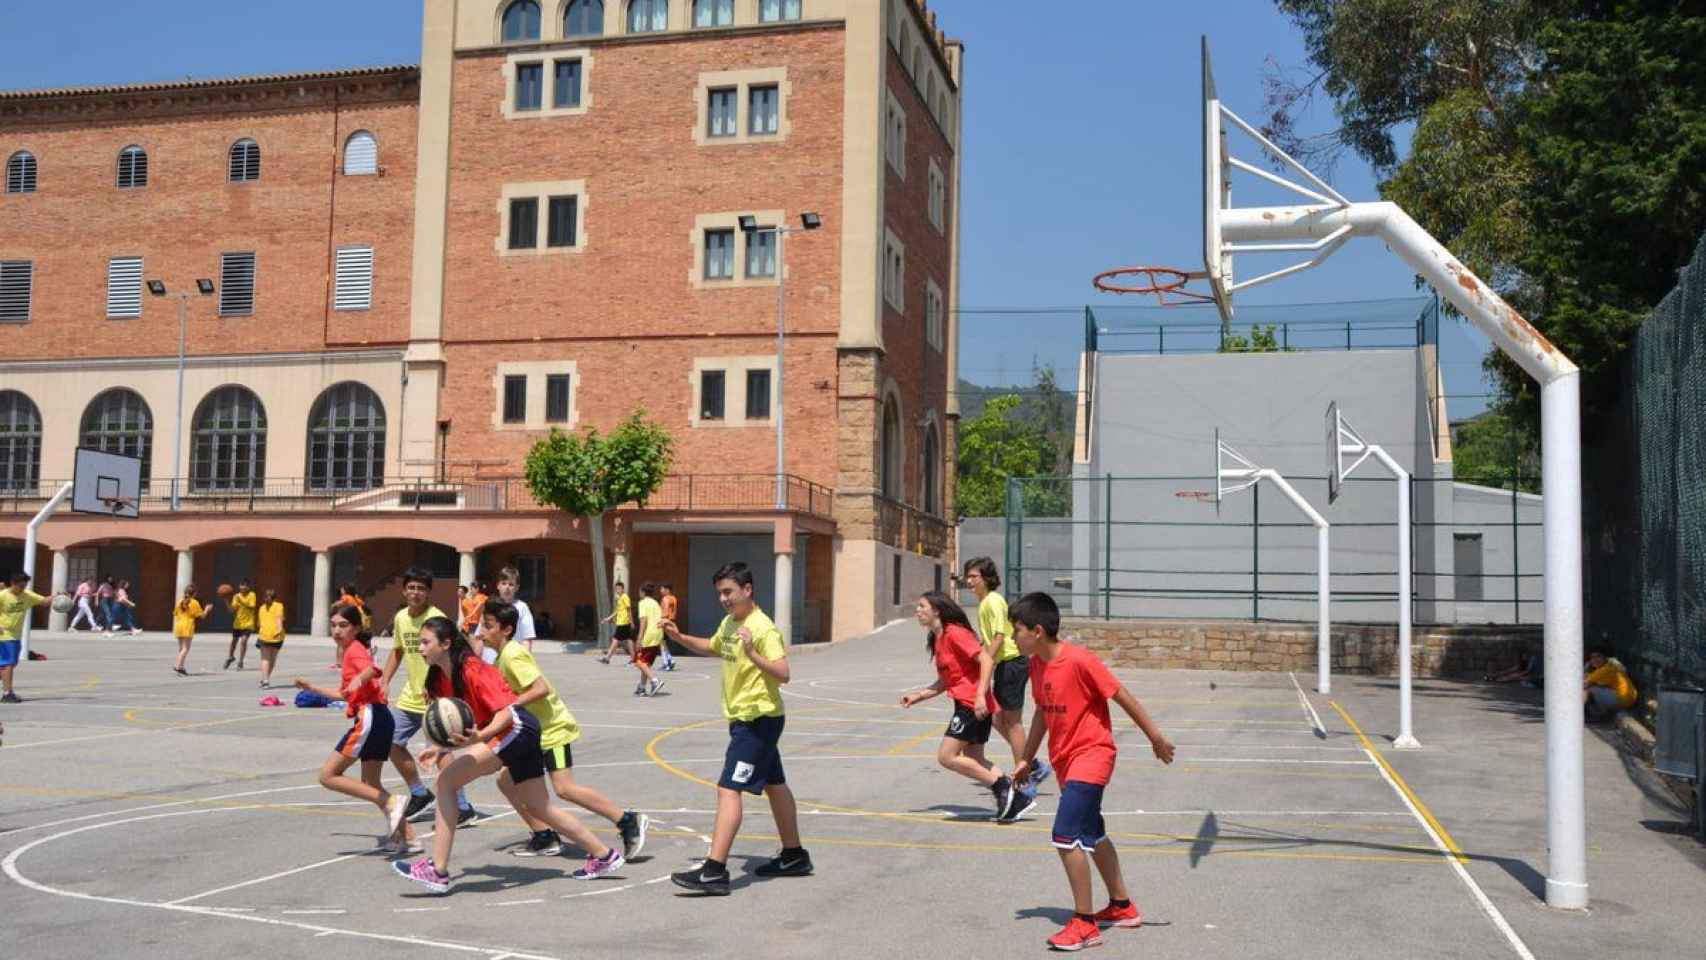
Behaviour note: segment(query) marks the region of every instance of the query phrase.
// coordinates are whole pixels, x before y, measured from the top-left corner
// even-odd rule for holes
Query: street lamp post
[[[174,512],[178,511],[180,503],[183,402],[187,323],[187,304],[191,295],[187,290],[172,294],[178,301],[179,333],[176,378],[176,413],[174,427],[172,481],[170,496],[170,509]],[[167,295],[167,289],[162,280],[148,280],[147,286],[152,296],[163,297]],[[212,279],[198,278],[196,282],[198,294],[205,296],[211,295],[215,289]]]
[[[775,266],[777,277],[775,400],[772,412],[775,429],[775,509],[781,510],[787,509],[786,475],[784,465],[784,428],[783,377],[785,334],[785,294],[786,274],[783,253],[785,235],[814,230],[822,226],[821,216],[812,212],[802,213],[800,227],[789,227],[779,224],[774,228],[776,236]],[[742,215],[739,219],[740,229],[747,235],[749,250],[753,238],[759,229],[756,216]]]

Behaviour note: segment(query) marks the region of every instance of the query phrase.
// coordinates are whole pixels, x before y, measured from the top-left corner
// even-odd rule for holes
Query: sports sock
[[[1094,923],[1094,918],[1092,914],[1077,913],[1073,914],[1075,918],[1087,923]]]
[[[471,803],[467,798],[464,790],[458,789],[456,796],[456,800],[459,811],[468,811],[473,809]]]
[[[708,858],[703,863],[700,873],[702,878],[713,878],[727,875],[727,868],[725,863]]]
[[[786,859],[791,856],[797,857],[805,854],[805,848],[801,847],[784,847],[781,852],[782,858]]]
[[[429,792],[424,784],[416,783],[409,787],[411,796],[427,796]]]
[[[1116,908],[1123,909],[1131,905],[1131,901],[1128,899],[1116,899],[1110,898],[1110,905]]]

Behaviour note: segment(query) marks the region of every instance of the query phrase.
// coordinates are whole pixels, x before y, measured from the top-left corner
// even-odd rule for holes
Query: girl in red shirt
[[[330,620],[332,635],[339,652],[341,679],[338,689],[319,688],[299,676],[293,683],[300,689],[313,691],[331,700],[345,700],[345,715],[353,719],[353,725],[339,740],[321,770],[318,782],[327,789],[376,804],[388,823],[385,839],[389,851],[406,853],[412,835],[403,815],[408,798],[391,794],[381,785],[381,773],[391,750],[394,722],[369,649],[371,637],[361,626],[360,610],[349,606],[335,607]],[[350,766],[358,761],[362,764],[360,781],[344,775]]]
[[[498,772],[500,789],[523,818],[571,836],[577,825],[565,811],[551,806],[544,776],[544,755],[540,746],[540,723],[531,712],[516,705],[516,698],[497,667],[484,663],[455,622],[446,617],[431,617],[421,625],[418,650],[430,667],[424,684],[429,698],[455,697],[466,702],[474,716],[474,727],[464,732],[450,749],[432,745],[419,756],[422,764],[438,767],[436,818],[431,855],[409,863],[393,862],[396,873],[437,893],[450,892],[449,864],[458,816],[454,796],[477,778]],[[606,866],[602,876],[623,864],[619,850],[614,867]],[[594,879],[582,869],[571,875],[576,879]]]
[[[997,708],[992,691],[981,703],[976,696],[994,669],[992,654],[978,640],[963,609],[947,595],[935,591],[924,593],[916,603],[916,619],[926,631],[926,645],[937,672],[937,680],[928,687],[906,693],[899,701],[904,708],[945,692],[954,701],[954,712],[939,746],[937,760],[941,766],[990,788],[995,802],[995,820],[1010,820],[1025,798],[1009,778],[986,758],[985,747],[991,732],[991,713]]]

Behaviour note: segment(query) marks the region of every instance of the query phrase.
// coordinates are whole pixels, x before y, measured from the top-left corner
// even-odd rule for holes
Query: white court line
[[[286,915],[340,915],[348,913],[347,909],[330,908],[313,908],[311,909],[291,909],[281,910],[280,913]]]
[[[1318,714],[1308,699],[1298,682],[1295,673],[1288,673],[1292,684],[1297,693],[1298,699],[1311,719],[1313,727],[1320,735],[1325,736],[1326,732]]]
[[[1102,816],[1146,816],[1165,817],[1174,816],[1200,818],[1207,815],[1247,817],[1409,817],[1406,811],[1321,810],[1226,810],[1204,809],[1166,810],[1140,810],[1102,811]],[[807,816],[862,818],[891,816],[895,814],[912,815],[918,812],[907,810],[883,811],[832,811],[816,809],[801,809],[798,815]],[[655,812],[689,815],[714,816],[717,811],[709,809],[674,808]],[[950,820],[962,819],[958,814],[944,813],[941,819]],[[768,816],[768,811],[754,808],[753,814]],[[988,819],[980,815],[964,819]],[[650,813],[654,811],[642,809],[637,812]]]
[[[0,836],[25,831],[41,829],[73,823],[153,810],[282,792],[320,788],[317,783],[239,792],[209,797],[158,803],[55,820],[0,831]],[[105,798],[91,797],[89,802],[96,802]]]
[[[531,899],[526,899],[510,901],[496,902],[490,905],[496,907],[503,907],[521,905],[528,905],[539,904],[545,902],[542,898],[535,898]]]
[[[43,741],[24,743],[5,748],[9,753],[16,750],[53,745],[145,735],[156,735],[191,729],[201,728],[234,723],[277,719],[274,714],[256,714],[217,720],[171,726],[131,729],[115,728],[113,732]]]
[[[407,908],[393,908],[393,912],[400,913],[431,912],[437,912],[448,911],[450,907],[411,907]],[[493,960],[498,960],[494,956]]]
[[[166,902],[165,906],[177,906],[222,893],[301,873],[312,869],[345,861],[368,854],[360,853],[340,856],[283,871],[259,878],[245,881],[195,894]],[[184,813],[206,812],[208,811],[184,811],[177,815]]]
[[[1372,765],[1373,761],[1365,760],[1338,760],[1283,758],[1215,758],[1193,757],[1188,759],[1188,763],[1253,763],[1286,764],[1343,765]]]

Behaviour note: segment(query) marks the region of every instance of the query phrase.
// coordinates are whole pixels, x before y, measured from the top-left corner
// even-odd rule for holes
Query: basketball
[[[474,716],[469,706],[462,700],[452,697],[433,699],[424,717],[424,726],[427,737],[437,745],[445,747],[457,746],[452,739],[474,728]]]
[[[230,597],[235,592],[233,587],[227,583],[222,583],[217,587],[216,592],[220,597]]]
[[[54,597],[51,602],[51,607],[53,611],[63,614],[71,612],[74,607],[74,601],[69,595],[61,594]]]

